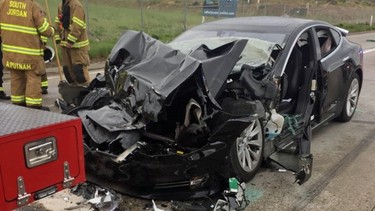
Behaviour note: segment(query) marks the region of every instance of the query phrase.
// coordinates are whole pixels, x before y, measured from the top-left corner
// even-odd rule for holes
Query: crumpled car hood
[[[248,40],[238,40],[224,45],[212,50],[203,45],[188,54],[180,52],[142,32],[132,31],[127,31],[121,37],[112,50],[108,58],[110,72],[112,67],[112,75],[115,74],[113,86],[115,98],[124,99],[133,110],[139,113],[151,120],[157,122],[157,115],[161,110],[166,99],[170,94],[190,78],[194,74],[200,74],[200,79],[204,86],[204,91],[212,102],[216,97],[239,58]]]

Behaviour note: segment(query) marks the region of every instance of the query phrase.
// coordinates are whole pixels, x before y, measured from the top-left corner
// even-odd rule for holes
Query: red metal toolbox
[[[14,209],[54,193],[63,189],[71,187],[85,181],[84,157],[82,135],[82,125],[80,119],[75,117],[51,112],[27,108],[4,103],[0,103],[0,209],[1,211]]]

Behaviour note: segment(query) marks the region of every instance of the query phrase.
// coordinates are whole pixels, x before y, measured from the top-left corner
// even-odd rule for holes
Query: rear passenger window
[[[337,46],[340,42],[341,37],[340,33],[335,30],[331,29],[330,30],[332,35],[335,41],[335,42]]]
[[[322,57],[325,57],[337,47],[337,39],[341,39],[340,38],[336,36],[340,36],[339,35],[336,31],[331,30],[331,29],[327,27],[328,28],[317,28],[316,31],[320,46],[320,49]],[[334,32],[336,33],[334,37],[333,35],[333,31]]]

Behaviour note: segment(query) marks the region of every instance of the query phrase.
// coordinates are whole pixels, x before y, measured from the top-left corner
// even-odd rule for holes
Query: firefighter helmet
[[[51,62],[55,55],[55,52],[53,48],[49,46],[46,46],[44,50],[44,53],[43,58],[45,62],[46,63],[47,63]]]

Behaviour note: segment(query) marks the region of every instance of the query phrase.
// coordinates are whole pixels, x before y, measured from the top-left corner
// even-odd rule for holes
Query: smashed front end
[[[242,181],[248,181],[254,173],[239,165],[251,165],[250,154],[240,162],[240,151],[247,142],[252,157],[257,157],[258,168],[263,158],[263,146],[274,142],[264,142],[264,132],[269,132],[267,126],[272,117],[271,110],[276,108],[280,88],[279,78],[274,78],[272,68],[280,48],[276,44],[256,39],[228,38],[211,38],[197,41],[200,44],[190,49],[192,43],[186,42],[167,45],[141,32],[127,31],[117,42],[108,58],[103,76],[98,76],[90,83],[89,92],[81,92],[84,97],[77,97],[74,101],[78,106],[68,109],[67,113],[78,115],[82,120],[84,128],[86,171],[88,181],[127,194],[145,198],[174,200],[206,197],[221,192],[227,185],[228,178],[235,177]],[[178,50],[174,45],[187,45],[190,51]],[[252,144],[250,137],[257,133],[258,143]],[[256,123],[260,126],[253,133],[249,131]],[[270,154],[264,154],[267,159]]]
[[[221,95],[227,83],[227,78],[238,60],[247,42],[246,40],[238,40],[230,42],[212,50],[203,45],[188,54],[176,50],[140,32],[128,31],[121,37],[109,56],[105,71],[105,79],[106,87],[91,93],[86,96],[77,112],[82,119],[85,131],[86,157],[86,168],[88,181],[125,193],[146,198],[182,199],[203,197],[214,194],[223,189],[223,181],[231,176],[228,167],[227,157],[230,146],[253,119],[264,116],[264,110],[261,101],[238,100],[238,104],[247,105],[240,111],[228,111],[234,114],[224,113],[217,99]],[[95,93],[102,99],[95,99]]]

